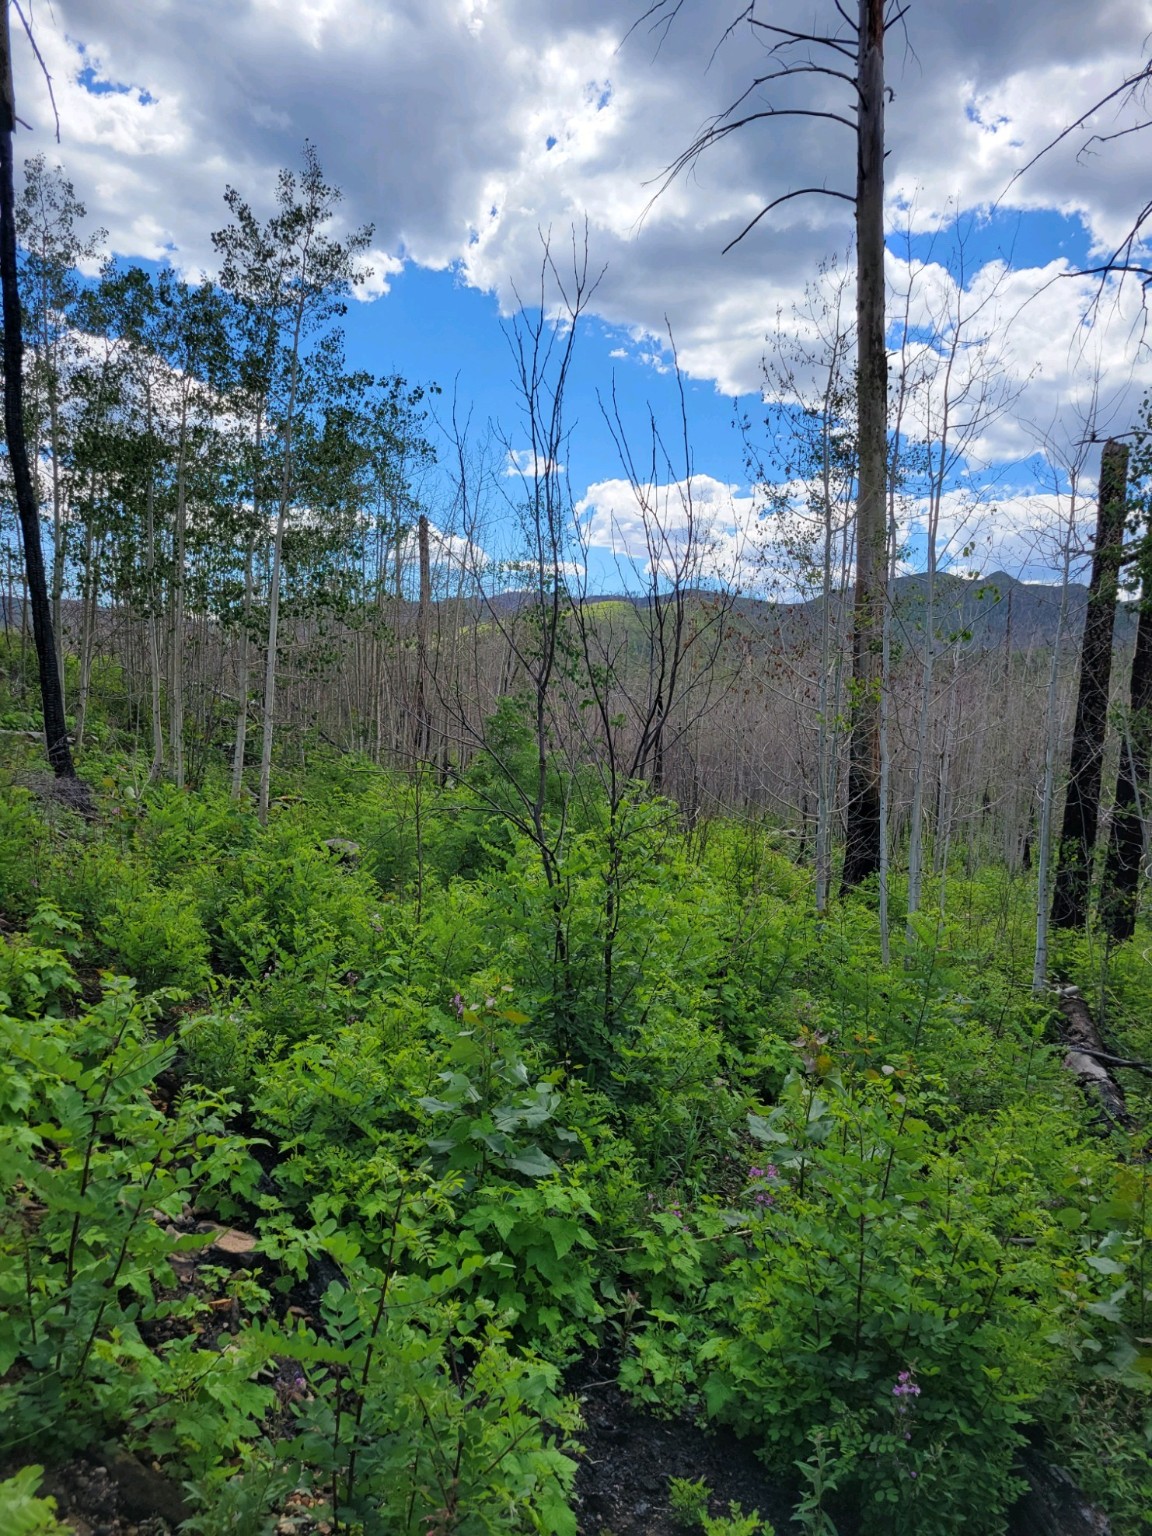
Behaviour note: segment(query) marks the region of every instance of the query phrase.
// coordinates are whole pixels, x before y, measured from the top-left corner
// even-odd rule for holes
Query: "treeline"
[[[265,807],[280,665],[290,673],[317,665],[319,638],[337,616],[379,633],[382,604],[393,593],[397,551],[413,522],[414,482],[431,452],[423,434],[422,391],[393,376],[379,377],[347,369],[338,321],[350,291],[365,278],[366,229],[339,243],[326,232],[339,201],[309,149],[302,174],[281,176],[273,215],[263,223],[231,188],[225,195],[232,222],[212,236],[222,264],[219,282],[188,283],[170,273],[109,261],[95,282],[82,281],[78,271],[94,260],[103,236],[81,234],[84,210],[63,173],[39,157],[29,161],[17,210],[26,347],[25,421],[48,547],[48,586],[60,669],[69,650],[78,657],[68,701],[77,740],[83,743],[95,668],[114,658],[145,702],[154,773],[185,782],[187,750],[218,730],[227,705],[237,788],[247,753],[249,719],[260,724],[261,803]],[[21,612],[23,561],[12,537],[5,541],[8,624]]]
[[[690,449],[670,450],[656,426],[649,445],[630,444],[618,411],[612,421],[646,549],[639,586],[611,601],[588,589],[587,556],[564,474],[564,387],[591,286],[584,269],[568,283],[564,326],[527,311],[511,331],[529,452],[516,456],[498,433],[487,446],[443,429],[437,478],[426,390],[391,374],[349,370],[338,325],[350,293],[364,278],[369,229],[333,238],[338,199],[309,148],[301,174],[281,173],[273,215],[263,222],[233,188],[224,195],[231,222],[214,234],[220,279],[198,283],[114,261],[86,281],[101,245],[62,170],[31,159],[17,207],[26,344],[26,422],[46,543],[50,607],[73,739],[87,743],[95,688],[150,754],[152,777],[183,783],[224,767],[236,796],[252,793],[265,816],[272,792],[273,743],[290,757],[312,737],[444,780],[480,759],[518,783],[525,822],[539,821],[550,773],[588,770],[614,795],[635,779],[674,796],[690,816],[728,810],[764,811],[793,829],[799,850],[816,862],[818,903],[827,901],[846,820],[856,463],[844,334],[835,332],[823,392],[792,414],[787,489],[766,490],[765,525],[807,602],[741,598],[722,572],[713,527],[694,500]],[[936,540],[950,446],[945,438],[913,450],[895,433],[879,735],[886,862],[909,860],[913,906],[924,874],[964,846],[971,861],[1027,866],[1039,855],[1071,729],[1083,594],[1069,583],[1080,533],[1071,517],[1064,541],[1064,589],[1035,589],[999,575],[974,586],[942,570]],[[13,535],[4,539],[4,622],[17,681],[34,688],[22,554]],[[932,507],[924,575],[897,578],[897,497]],[[1107,783],[1135,718],[1119,707],[1108,743]],[[532,744],[535,781],[509,771],[509,741]],[[511,560],[487,553],[497,519],[519,535]],[[1146,482],[1146,446],[1133,459],[1133,486]]]

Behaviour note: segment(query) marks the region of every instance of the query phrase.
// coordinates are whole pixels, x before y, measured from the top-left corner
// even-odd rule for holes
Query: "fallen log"
[[[1068,1048],[1063,1065],[1078,1078],[1085,1095],[1097,1102],[1106,1120],[1119,1129],[1131,1129],[1133,1121],[1127,1106],[1123,1089],[1109,1070],[1104,1060],[1109,1056],[1086,1003],[1076,986],[1061,985],[1056,988],[1058,1005],[1062,1019],[1060,1033],[1062,1041]]]

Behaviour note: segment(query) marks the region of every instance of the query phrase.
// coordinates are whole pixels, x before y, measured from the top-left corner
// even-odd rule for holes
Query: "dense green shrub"
[[[885,967],[867,894],[814,917],[807,880],[764,825],[682,825],[675,807],[635,787],[613,803],[576,775],[548,780],[552,864],[511,814],[516,796],[489,757],[452,784],[404,781],[332,755],[314,762],[261,825],[220,786],[181,792],[106,758],[97,822],[48,821],[19,793],[0,812],[0,906],[27,929],[0,944],[0,1301],[0,1415],[43,1446],[83,1443],[113,1432],[190,1482],[201,1536],[263,1529],[299,1481],[326,1516],[371,1532],[571,1531],[569,1441],[577,1426],[557,1371],[589,1346],[650,1409],[724,1419],[757,1439],[782,1476],[805,1478],[799,1513],[811,1529],[849,1507],[869,1532],[1000,1531],[1015,1485],[1014,1450],[1041,1427],[1128,1536],[1142,1529],[1148,1479],[1152,1234],[1141,1146],[1101,1140],[1049,1041],[1050,1012],[1021,982],[1028,910],[1007,876],[993,870],[935,893]],[[1136,1055],[1147,1056],[1149,985],[1141,956],[1075,939],[1060,954]],[[172,1253],[203,1239],[166,1222],[194,1204],[256,1234],[256,1258],[232,1276],[206,1262],[195,1295],[170,1286]],[[196,1000],[167,1039],[159,1015],[173,986]],[[223,1301],[237,1330],[217,1349],[208,1324]],[[514,710],[504,723],[511,756],[525,748]]]

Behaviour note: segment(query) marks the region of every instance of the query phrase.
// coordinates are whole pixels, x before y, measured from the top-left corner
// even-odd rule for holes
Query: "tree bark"
[[[1069,579],[1077,500],[1078,473],[1074,472],[1066,534],[1062,541],[1062,572],[1061,595],[1055,636],[1051,648],[1047,694],[1044,774],[1037,828],[1037,859],[1036,930],[1033,973],[1033,992],[1039,994],[1047,984],[1049,933],[1049,873],[1051,858],[1051,838],[1056,756],[1059,731],[1058,706],[1060,659],[1068,607]]]
[[[161,656],[159,629],[159,615],[160,599],[157,580],[155,513],[155,471],[153,461],[153,413],[151,387],[146,383],[146,434],[149,445],[148,475],[145,500],[146,520],[146,547],[148,607],[147,631],[149,652],[152,754],[149,782],[157,781],[164,771],[166,755],[163,730]]]
[[[175,521],[173,531],[169,635],[169,661],[171,685],[169,734],[173,779],[177,787],[183,788],[185,776],[184,751],[184,702],[185,588],[187,505],[188,404],[189,379],[187,375],[181,382],[181,399],[177,461]]]
[[[431,724],[428,706],[429,632],[431,608],[430,537],[428,517],[422,513],[418,520],[419,592],[417,618],[417,672],[415,708],[415,765],[425,763],[429,757],[431,738]]]
[[[887,392],[883,202],[884,188],[884,0],[859,0],[859,22],[856,231],[857,243],[857,383],[858,477],[850,751],[845,861],[841,888],[848,891],[880,870],[881,830],[879,737],[883,610],[886,561]]]
[[[1082,646],[1079,685],[1062,830],[1058,850],[1051,919],[1054,928],[1081,928],[1087,922],[1092,863],[1097,831],[1104,745],[1107,724],[1113,635],[1121,551],[1125,521],[1128,446],[1109,439],[1102,452],[1097,523]]]
[[[1136,640],[1130,675],[1130,703],[1120,754],[1113,814],[1103,882],[1100,913],[1105,930],[1114,944],[1132,939],[1136,923],[1139,885],[1144,854],[1144,827],[1147,816],[1152,747],[1152,524],[1145,530],[1141,562],[1141,597]]]
[[[57,778],[76,778],[69,742],[46,580],[37,503],[28,460],[23,417],[23,339],[17,268],[13,143],[15,120],[7,0],[0,7],[0,283],[2,287],[5,431],[22,534],[35,645],[37,651],[47,756]]]
[[[293,433],[299,372],[299,350],[303,323],[304,301],[302,296],[297,303],[292,346],[288,402],[283,428],[283,463],[280,494],[275,528],[269,589],[269,603],[258,802],[258,814],[261,824],[266,824],[270,803],[271,762],[274,732],[276,680],[278,657],[279,613],[283,548],[292,483],[292,457]]]

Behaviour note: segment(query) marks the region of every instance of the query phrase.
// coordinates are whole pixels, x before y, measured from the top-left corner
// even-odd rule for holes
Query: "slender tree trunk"
[[[850,758],[848,782],[848,815],[843,890],[851,889],[879,871],[881,841],[879,733],[886,519],[887,419],[887,359],[885,333],[884,212],[884,0],[859,0],[859,28],[856,226],[857,248],[857,382],[858,480]]]
[[[428,516],[421,514],[418,520],[419,588],[417,619],[417,665],[415,725],[416,764],[423,764],[428,758],[431,735],[428,707],[429,630],[431,607],[430,544]]]
[[[53,552],[51,598],[52,616],[58,669],[63,697],[65,676],[65,643],[63,619],[63,596],[65,572],[65,543],[62,489],[60,479],[60,439],[58,391],[54,359],[48,363],[48,383],[53,521]]]
[[[177,787],[183,787],[185,775],[184,754],[184,686],[186,525],[187,521],[187,379],[182,382],[176,486],[176,502],[173,535],[173,557],[169,631],[169,662],[171,685],[169,732],[173,778]]]
[[[76,778],[69,742],[44,564],[37,503],[28,461],[23,414],[23,339],[18,281],[14,178],[14,146],[15,114],[9,34],[9,10],[7,0],[0,3],[0,283],[3,307],[4,412],[6,437],[24,549],[35,644],[38,660],[47,757],[55,775],[61,778]]]
[[[1066,538],[1064,542],[1061,599],[1050,663],[1047,693],[1047,721],[1044,777],[1037,833],[1037,872],[1036,937],[1034,954],[1033,991],[1039,994],[1047,984],[1049,927],[1049,876],[1051,852],[1051,830],[1056,756],[1060,732],[1058,709],[1060,659],[1067,614],[1069,579],[1075,521],[1076,493],[1073,485]]]
[[[1131,939],[1135,931],[1140,877],[1144,857],[1152,749],[1152,525],[1145,530],[1141,561],[1141,596],[1135,649],[1131,665],[1129,710],[1121,746],[1114,807],[1103,884],[1100,915],[1110,939],[1116,944]]]
[[[86,532],[85,565],[85,583],[82,593],[82,616],[79,679],[77,702],[77,740],[82,743],[87,719],[95,645],[95,635],[100,579],[101,541],[96,540],[90,525]]]
[[[1051,918],[1054,927],[1079,929],[1087,922],[1092,860],[1095,847],[1109,697],[1112,648],[1120,560],[1126,513],[1128,446],[1109,439],[1102,452],[1097,522],[1082,645],[1079,685],[1062,830],[1059,845]]]
[[[147,620],[151,690],[152,760],[149,779],[154,782],[164,772],[165,756],[162,710],[162,686],[159,623],[159,597],[156,574],[155,495],[154,466],[150,460],[145,502],[146,514],[146,542],[148,609]],[[151,452],[153,426],[151,389],[148,389],[146,412],[146,430]]]
[[[274,539],[269,588],[269,611],[263,711],[258,813],[261,823],[266,823],[270,800],[271,761],[275,718],[275,702],[282,558],[288,508],[292,487],[292,456],[296,401],[299,378],[299,355],[304,316],[305,295],[302,289],[296,308],[292,345],[288,401],[283,430],[284,440],[281,485]],[[307,257],[305,253],[304,264],[306,270]]]
[[[831,836],[834,805],[835,765],[839,747],[839,734],[836,720],[831,714],[832,569],[832,507],[829,493],[828,446],[825,439],[824,448],[825,474],[825,492],[820,631],[820,676],[818,694],[817,785],[817,819],[815,841],[815,899],[817,915],[822,915],[826,910],[831,882]]]

